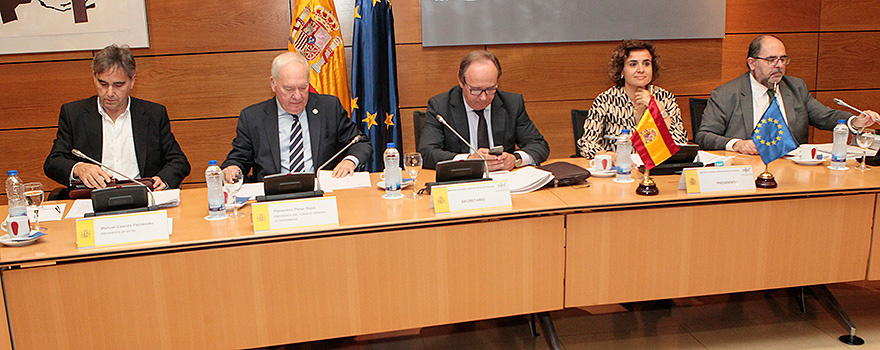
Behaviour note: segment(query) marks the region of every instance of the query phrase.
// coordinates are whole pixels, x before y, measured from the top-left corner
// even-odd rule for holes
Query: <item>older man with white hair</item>
[[[310,72],[308,63],[303,56],[295,52],[288,52],[279,55],[273,60],[270,81],[275,97],[248,107],[241,111],[238,121],[236,136],[232,144],[233,148],[221,166],[228,178],[236,167],[246,174],[252,169],[257,181],[262,181],[264,176],[282,173],[312,172],[360,134],[361,140],[348,149],[346,156],[332,165],[334,177],[343,177],[352,174],[358,165],[368,161],[373,151],[368,139],[351,120],[337,97],[309,92]]]

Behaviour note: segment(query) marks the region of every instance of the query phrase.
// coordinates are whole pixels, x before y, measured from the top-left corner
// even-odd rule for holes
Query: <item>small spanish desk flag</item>
[[[303,55],[310,64],[310,90],[317,93],[337,96],[345,109],[350,112],[350,103],[345,55],[341,29],[336,12],[334,0],[297,0],[293,10],[294,18],[288,40],[288,51],[296,51]]]
[[[649,105],[637,126],[636,130],[633,134],[631,138],[634,148],[637,152],[645,165],[646,170],[649,170],[667,159],[679,150],[679,146],[675,144],[668,127],[653,96],[652,95]]]
[[[781,157],[791,151],[797,148],[797,144],[791,135],[776,98],[774,98],[768,108],[764,113],[753,131],[752,138],[759,153],[765,165]]]

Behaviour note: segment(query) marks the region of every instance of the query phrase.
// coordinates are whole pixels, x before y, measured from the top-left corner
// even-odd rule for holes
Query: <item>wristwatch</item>
[[[514,164],[515,168],[517,168],[521,167],[523,162],[522,157],[518,152],[514,152],[513,154],[516,159]]]

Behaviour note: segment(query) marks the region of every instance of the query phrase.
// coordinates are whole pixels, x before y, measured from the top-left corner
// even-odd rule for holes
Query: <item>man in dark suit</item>
[[[246,174],[252,169],[258,182],[268,175],[295,172],[313,172],[356,137],[361,136],[361,140],[350,147],[342,160],[336,159],[333,165],[333,177],[343,177],[352,174],[357,166],[368,161],[372,154],[372,148],[368,139],[348,117],[347,113],[337,97],[309,92],[309,64],[302,55],[294,52],[279,54],[273,61],[270,85],[276,97],[248,107],[241,111],[232,148],[222,166],[227,177],[231,177],[233,169],[237,168]]]
[[[746,154],[759,154],[751,138],[752,131],[769,105],[772,97],[778,94],[781,99],[782,110],[791,133],[798,143],[808,143],[809,125],[830,131],[837,123],[838,119],[846,120],[851,129],[865,127],[880,119],[880,115],[873,111],[867,111],[856,117],[847,112],[830,108],[821,104],[810,93],[804,81],[798,78],[783,75],[790,60],[780,39],[770,35],[761,35],[754,39],[750,45],[747,60],[749,72],[713,90],[703,115],[701,124],[696,136],[697,143],[704,149],[724,149]]]
[[[136,68],[133,56],[127,45],[120,47],[113,44],[98,52],[93,59],[93,77],[98,96],[65,104],[61,108],[56,138],[44,165],[44,171],[46,175],[61,184],[68,186],[77,178],[90,188],[103,188],[114,177],[99,166],[87,162],[71,153],[71,149],[78,149],[90,157],[132,178],[152,178],[154,190],[177,187],[190,171],[190,164],[171,132],[169,118],[164,106],[129,96],[135,82]]]
[[[418,151],[423,155],[425,168],[435,168],[437,162],[452,159],[480,159],[477,154],[473,154],[468,146],[437,120],[438,114],[476,148],[478,152],[486,158],[490,171],[507,170],[526,165],[538,164],[549,157],[549,146],[542,135],[531,121],[525,109],[522,95],[498,90],[497,86],[501,73],[499,60],[490,51],[472,51],[462,58],[458,75],[459,85],[444,93],[432,97],[428,103],[427,116],[422,132]],[[503,153],[496,155],[489,154],[489,148],[495,145],[503,145]]]

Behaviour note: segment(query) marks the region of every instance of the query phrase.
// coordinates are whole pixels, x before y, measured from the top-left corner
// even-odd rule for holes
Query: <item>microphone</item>
[[[838,98],[834,98],[833,101],[839,105],[849,108],[859,113],[860,114],[864,113],[864,112],[850,105]]]
[[[453,128],[448,124],[442,116],[438,114],[436,117],[438,121],[444,125],[450,130],[463,142],[476,154],[484,161],[485,171],[485,178],[488,178],[489,176],[488,164],[486,158],[481,154]]]
[[[108,167],[86,155],[78,149],[72,149],[71,152],[76,156],[80,158],[85,159],[106,169],[128,180],[133,182],[135,184],[146,188],[150,195],[150,197],[153,203],[152,205],[154,206],[156,205],[156,201],[154,197],[153,192],[151,188],[136,180],[109,167]]]
[[[318,175],[318,172],[330,163],[341,154],[355,144],[363,140],[364,136],[360,135],[356,135],[348,144],[341,149],[329,159],[315,170],[316,182],[317,186],[317,190],[322,190],[321,187]]]

